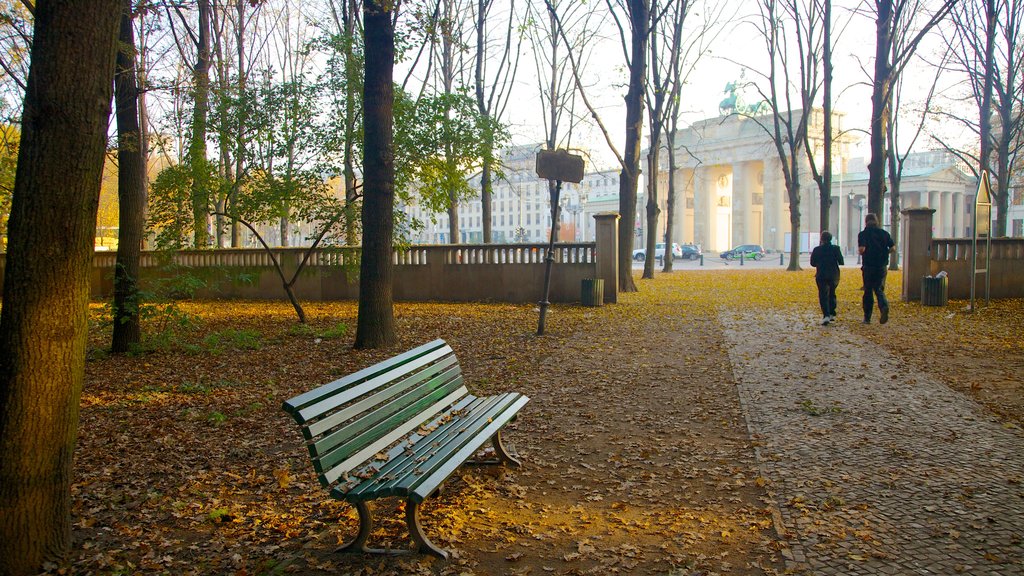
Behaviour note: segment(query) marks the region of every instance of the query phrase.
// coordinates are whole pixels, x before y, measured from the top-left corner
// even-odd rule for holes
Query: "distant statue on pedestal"
[[[747,104],[742,93],[749,84],[745,79],[745,70],[741,70],[740,79],[727,83],[723,91],[726,96],[719,104],[720,114],[723,115],[738,114],[742,115],[753,116],[766,112],[768,108],[766,101],[760,101],[754,104]]]

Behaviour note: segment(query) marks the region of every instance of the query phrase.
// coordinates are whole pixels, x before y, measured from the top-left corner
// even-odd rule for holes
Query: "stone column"
[[[738,162],[733,164],[732,193],[732,242],[733,246],[746,243],[759,243],[760,239],[753,237],[753,228],[751,221],[752,194],[756,185],[756,171],[750,162]]]
[[[953,211],[954,209],[952,237],[957,238],[966,236],[965,231],[965,194],[957,192],[953,194]]]
[[[789,217],[786,205],[787,194],[779,160],[775,157],[768,157],[763,162],[764,167],[763,176],[764,211],[764,243],[766,248],[782,249],[785,232],[789,231]]]
[[[595,223],[596,253],[596,277],[604,280],[604,303],[617,303],[618,281],[618,228],[620,216],[617,212],[608,212],[594,215]]]
[[[953,194],[948,192],[940,193],[939,219],[940,225],[937,234],[939,238],[951,238],[954,236],[953,231]]]
[[[702,245],[706,249],[710,247],[713,240],[710,236],[711,229],[710,220],[714,213],[715,182],[713,178],[714,174],[710,167],[702,166],[695,169],[694,186],[694,225],[693,229],[695,242]]]
[[[932,223],[935,210],[930,208],[912,208],[901,211],[901,237],[899,245],[903,252],[902,283],[902,297],[904,301],[919,301],[921,297],[921,278],[930,274],[931,261]]]
[[[672,178],[673,185],[675,193],[674,218],[674,222],[666,222],[666,225],[672,225],[672,236],[675,242],[681,244],[686,243],[685,234],[685,230],[688,228],[686,224],[686,204],[687,202],[686,191],[687,184],[689,179],[687,175],[688,171],[681,168],[677,168]],[[666,187],[665,193],[666,205],[668,198],[668,190]],[[664,215],[667,219],[667,209]]]

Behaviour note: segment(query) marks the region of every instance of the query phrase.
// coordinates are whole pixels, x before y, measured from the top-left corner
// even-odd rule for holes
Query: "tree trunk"
[[[236,8],[237,14],[237,28],[236,41],[238,74],[237,85],[237,96],[243,104],[239,107],[236,122],[236,145],[234,179],[235,184],[231,188],[226,203],[229,212],[235,212],[236,205],[238,200],[239,187],[238,183],[244,178],[245,170],[247,107],[246,103],[247,73],[245,54],[245,8],[247,2],[239,1]],[[239,222],[233,219],[231,225],[230,241],[233,248],[241,248],[241,232]]]
[[[675,182],[676,171],[675,152],[674,126],[670,126],[666,137],[669,151],[668,156],[668,182],[666,202],[666,229],[664,237],[665,246],[671,246],[674,239],[672,231],[675,215],[675,205],[677,192]],[[666,257],[663,264],[663,272],[671,272],[673,269],[673,258]]]
[[[823,29],[823,101],[822,105],[824,117],[823,124],[823,164],[821,174],[822,181],[819,192],[820,200],[820,230],[830,230],[830,226],[832,198],[831,192],[833,164],[832,155],[833,136],[832,129],[832,87],[833,73],[831,35],[831,0],[824,0]],[[835,236],[838,238],[838,229]]]
[[[484,93],[484,59],[486,50],[485,37],[485,17],[487,5],[484,0],[477,0],[477,17],[475,25],[476,31],[476,48],[474,76],[475,82],[475,95],[479,113],[486,120],[490,120],[490,111],[487,106]],[[482,239],[483,243],[492,243],[492,226],[491,222],[492,206],[492,179],[491,160],[494,150],[493,139],[488,131],[486,148],[489,154],[484,159],[481,171],[481,181]]]
[[[629,0],[628,4],[632,30],[629,88],[625,99],[626,107],[626,139],[623,158],[623,168],[620,174],[620,192],[619,207],[622,225],[619,230],[619,291],[624,292],[633,292],[637,291],[632,275],[632,251],[634,244],[637,190],[640,167],[640,148],[642,133],[649,17],[649,8],[647,0]]]
[[[357,326],[355,348],[377,348],[390,346],[396,343],[393,309],[393,271],[392,260],[394,217],[393,79],[394,55],[394,29],[391,10],[384,7],[392,5],[379,0],[366,0],[363,7],[365,48],[364,99],[364,193],[362,217],[363,235]]]
[[[211,61],[210,40],[210,0],[198,0],[199,21],[197,61],[194,70],[194,105],[191,140],[189,148],[189,160],[193,174],[192,186],[193,242],[196,249],[206,248],[209,243],[207,227],[209,216],[209,188],[206,152],[207,152],[206,140],[209,105],[209,70]]]
[[[884,196],[886,191],[885,174],[885,155],[886,134],[889,129],[890,101],[889,95],[892,81],[892,70],[890,62],[891,46],[893,0],[876,0],[877,15],[876,26],[876,46],[872,92],[872,112],[870,122],[870,159],[868,167],[869,176],[868,185],[868,212],[877,214],[881,218]]]
[[[145,230],[144,214],[147,196],[145,172],[146,166],[138,109],[139,89],[135,73],[136,55],[132,10],[133,0],[124,0],[120,25],[119,48],[116,60],[115,97],[118,139],[118,172],[119,238],[114,278],[112,353],[126,353],[130,346],[140,342],[141,334],[139,309],[141,305],[138,286],[141,251]]]
[[[789,192],[790,196],[790,214],[791,236],[788,271],[800,271],[800,202],[800,198],[799,169],[796,163],[795,155],[791,154],[793,165],[793,174],[792,181]]]
[[[648,167],[647,189],[648,195],[646,206],[646,223],[648,234],[646,245],[646,256],[642,278],[653,279],[656,259],[656,232],[660,210],[658,203],[657,176],[659,168],[658,151],[660,138],[657,133],[652,133],[647,161]],[[669,261],[671,257],[671,245],[666,244],[663,262]],[[656,132],[656,126],[652,126],[652,132]]]
[[[46,561],[60,562],[71,547],[70,489],[86,348],[89,277],[111,99],[121,2],[117,0],[83,0],[76,2],[35,2],[35,29],[23,113],[20,147],[11,209],[0,330],[0,575],[38,574]]]

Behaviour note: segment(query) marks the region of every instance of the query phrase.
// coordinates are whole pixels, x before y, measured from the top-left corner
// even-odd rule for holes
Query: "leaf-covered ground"
[[[620,303],[596,308],[554,306],[548,315],[548,336],[536,337],[537,307],[496,304],[397,304],[399,346],[389,351],[352,351],[355,303],[307,304],[310,327],[297,326],[287,303],[243,302],[180,303],[178,310],[188,319],[159,314],[148,321],[147,333],[164,332],[147,353],[120,358],[103,354],[110,336],[97,305],[82,410],[73,489],[75,545],[71,564],[53,571],[83,574],[782,574],[781,548],[736,395],[735,383],[718,317],[720,308],[754,309],[767,314],[784,307],[816,308],[812,272],[732,271],[681,271],[640,282],[641,293],[620,295]],[[466,467],[423,510],[427,535],[456,554],[448,564],[419,556],[387,558],[332,554],[332,549],[355,533],[355,514],[346,504],[332,501],[313,476],[297,428],[279,406],[284,399],[439,336],[455,348],[474,394],[519,390],[533,398],[506,434],[525,460],[522,469]],[[993,408],[1011,427],[1021,424],[1024,301],[1000,301],[971,315],[962,311],[963,301],[933,309],[899,302],[899,275],[889,277],[893,314],[889,325],[859,326],[859,271],[849,270],[840,286],[840,318],[855,331]],[[385,500],[373,504],[379,519],[373,545],[406,546],[399,501]]]

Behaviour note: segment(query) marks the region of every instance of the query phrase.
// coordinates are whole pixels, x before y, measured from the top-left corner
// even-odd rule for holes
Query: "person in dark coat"
[[[811,251],[810,265],[816,268],[815,280],[817,285],[819,302],[823,316],[822,325],[827,325],[836,320],[836,289],[840,280],[840,266],[844,264],[843,256],[839,247],[831,244],[832,236],[830,232],[824,230],[820,236],[820,244]]]
[[[862,271],[864,286],[864,290],[862,302],[864,314],[864,324],[870,324],[875,297],[877,297],[881,325],[888,321],[889,313],[889,306],[884,292],[889,256],[895,249],[893,239],[887,231],[879,227],[878,218],[874,213],[868,213],[865,218],[865,228],[858,235],[858,252],[862,258]]]

